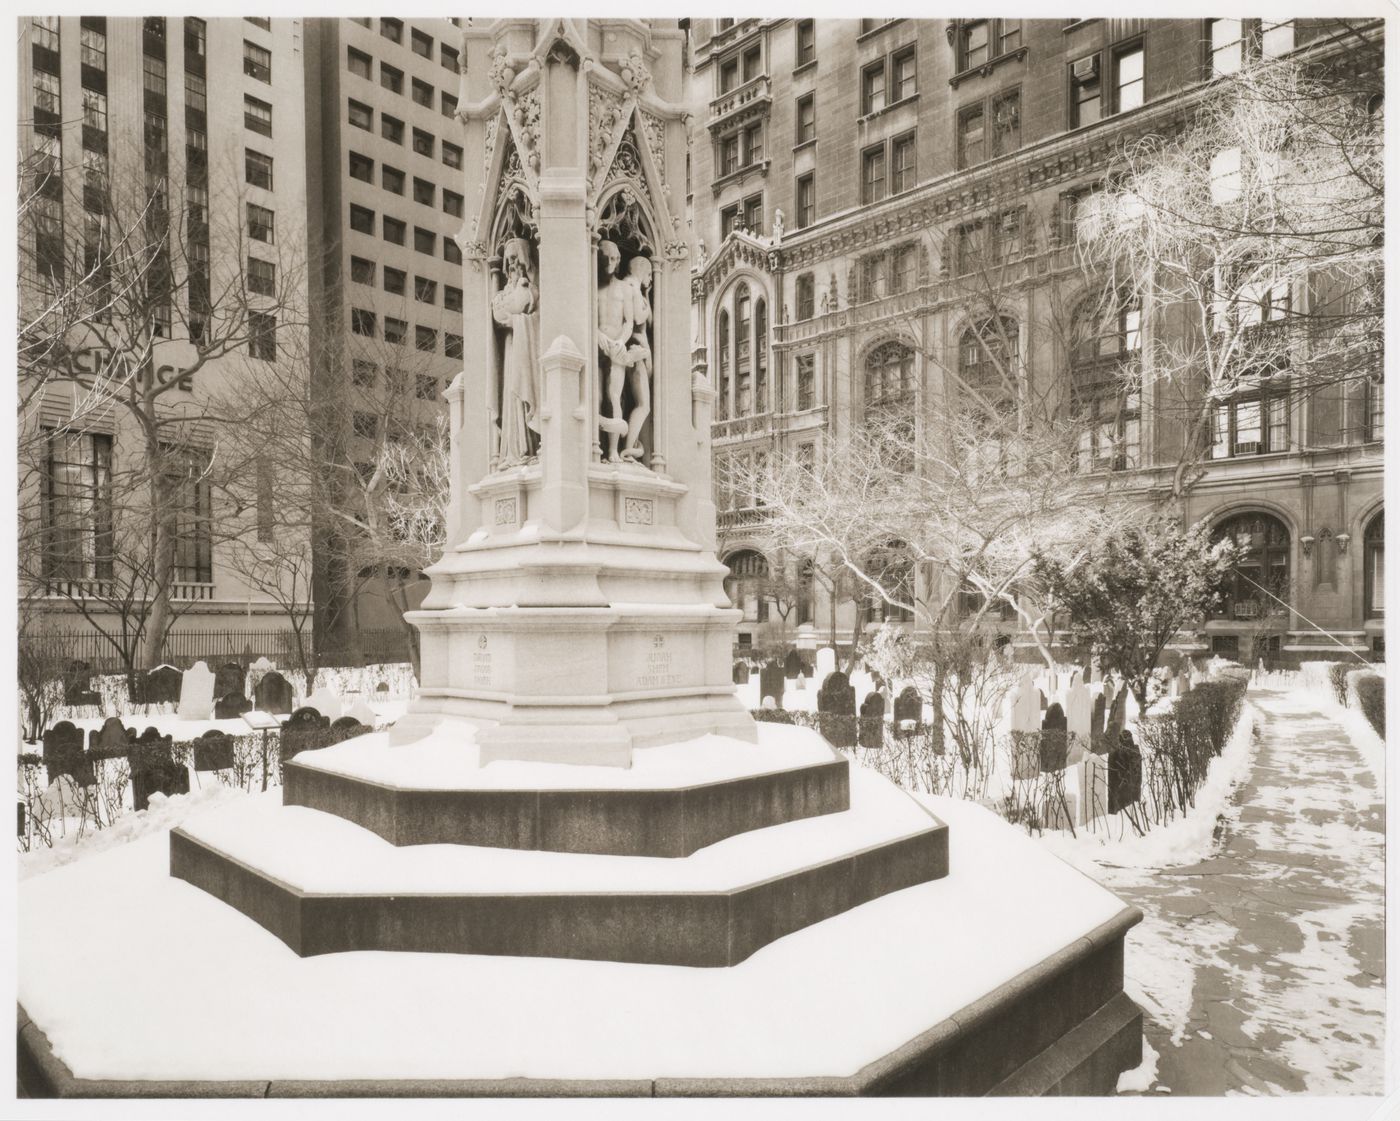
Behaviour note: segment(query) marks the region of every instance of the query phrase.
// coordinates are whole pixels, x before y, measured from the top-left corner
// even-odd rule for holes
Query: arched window
[[[915,352],[903,343],[892,341],[881,344],[870,351],[865,361],[865,402],[867,411],[897,406],[911,401],[915,391]]]
[[[726,558],[725,563],[731,572],[724,582],[724,588],[732,604],[742,610],[744,621],[765,623],[768,618],[768,606],[767,587],[769,568],[766,558],[755,550],[740,550]]]
[[[959,340],[958,367],[970,416],[976,421],[987,423],[1013,413],[1018,393],[1019,365],[1019,335],[1017,323],[1008,317],[990,317],[965,328]]]
[[[719,312],[717,336],[718,384],[717,419],[726,419],[729,414],[730,358],[730,327],[729,314],[725,309]]]
[[[754,326],[755,379],[754,404],[754,413],[761,414],[768,412],[767,374],[768,370],[768,322],[766,301],[761,298],[755,301]]]
[[[873,550],[866,558],[867,571],[893,603],[872,589],[868,589],[866,597],[866,619],[871,622],[912,622],[915,586],[913,561],[904,542],[892,540]]]
[[[1286,612],[1289,599],[1290,537],[1287,528],[1276,517],[1260,512],[1249,512],[1231,517],[1220,524],[1212,535],[1214,540],[1231,540],[1239,551],[1235,565],[1223,586],[1214,613],[1218,617],[1249,620]]]
[[[1125,296],[1105,308],[1096,302],[1085,305],[1075,319],[1071,358],[1071,411],[1079,431],[1078,467],[1084,471],[1129,469],[1138,466],[1140,446],[1140,388],[1137,381],[1141,325],[1140,303],[1134,298]]]
[[[735,416],[746,416],[752,411],[751,363],[752,347],[752,305],[748,285],[741,282],[736,289],[734,298],[735,374]]]
[[[1363,549],[1365,604],[1365,617],[1370,618],[1383,618],[1385,613],[1384,590],[1384,511],[1371,518],[1364,531]]]

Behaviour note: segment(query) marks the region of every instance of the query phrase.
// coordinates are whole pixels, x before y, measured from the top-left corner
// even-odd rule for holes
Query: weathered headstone
[[[390,687],[386,681],[381,681],[376,685],[375,690],[376,694],[383,695],[388,695],[390,692]]]
[[[880,748],[883,743],[885,700],[882,694],[877,690],[867,694],[860,706],[860,719],[858,733],[858,741],[860,746],[868,748]]]
[[[376,712],[364,699],[358,698],[352,705],[346,715],[372,731],[376,726],[378,719]]]
[[[339,718],[343,710],[343,706],[338,694],[328,686],[320,686],[304,702],[306,706],[314,708],[323,716],[332,721]]]
[[[214,703],[215,676],[203,661],[196,661],[192,667],[184,672],[177,711],[181,719],[192,720],[207,720],[212,714]]]
[[[43,758],[49,784],[65,774],[80,785],[89,786],[95,781],[91,762],[84,754],[84,733],[69,721],[61,721],[42,734]]]
[[[214,693],[216,698],[224,698],[233,693],[245,694],[246,675],[241,664],[234,662],[227,662],[217,667],[215,671],[215,680]]]
[[[784,674],[787,679],[794,679],[800,677],[804,668],[801,656],[797,650],[793,649],[788,652],[784,660]]]
[[[101,697],[91,689],[92,670],[90,665],[87,661],[75,660],[69,662],[63,673],[64,704],[69,706],[94,705],[101,703]]]
[[[111,716],[103,723],[102,727],[89,733],[88,742],[89,753],[100,758],[111,758],[126,754],[130,743],[134,738],[132,732],[124,726],[120,718]]]
[[[143,698],[145,703],[150,704],[169,703],[174,704],[179,701],[183,677],[182,672],[172,666],[162,665],[148,672],[144,678],[143,689]]]
[[[921,727],[923,703],[922,698],[914,686],[908,685],[902,689],[894,703],[893,710],[893,720],[896,730],[903,735],[913,734]]]
[[[1116,741],[1117,731],[1123,727],[1123,713],[1121,704],[1114,706],[1117,698],[1117,690],[1112,682],[1105,682],[1103,692],[1105,708],[1104,727],[1105,741],[1107,745],[1105,751],[1109,750]]]
[[[732,675],[733,684],[745,684],[749,681],[750,673],[750,669],[747,663],[743,661],[738,661],[733,664]]]
[[[1091,715],[1091,729],[1089,751],[1101,754],[1108,750],[1104,745],[1104,723],[1106,715],[1106,706],[1103,693],[1094,696]]]
[[[214,718],[219,719],[234,719],[253,709],[253,704],[240,690],[217,698],[214,708]]]
[[[1041,697],[1038,689],[1030,679],[1023,677],[1012,696],[1011,719],[1010,727],[1013,732],[1038,732],[1041,726]]]
[[[1018,780],[1032,780],[1037,778],[1041,772],[1039,743],[1041,735],[1039,731],[1025,731],[1013,729],[1010,734],[1012,761],[1012,778]]]
[[[332,730],[347,739],[364,734],[372,730],[350,716],[343,716],[333,720],[330,726]]]
[[[1142,757],[1130,731],[1122,730],[1108,757],[1108,814],[1114,814],[1141,799]]]
[[[258,710],[270,713],[281,714],[291,713],[294,696],[292,687],[285,677],[275,671],[269,671],[260,678],[255,689],[254,698]]]
[[[777,707],[782,707],[785,687],[784,673],[782,664],[775,660],[770,660],[764,664],[760,672],[760,694],[765,697],[773,697]]]
[[[1084,757],[1079,766],[1079,805],[1080,811],[1078,824],[1085,825],[1108,812],[1108,761],[1103,757],[1092,753]]]
[[[829,675],[836,671],[837,662],[835,649],[831,647],[822,647],[816,651],[815,675],[817,679],[824,682]]]
[[[1066,728],[1069,738],[1068,762],[1077,763],[1085,751],[1089,749],[1091,741],[1093,708],[1091,695],[1088,687],[1080,683],[1076,683],[1067,690],[1065,708]]]
[[[1048,708],[1042,722],[1039,750],[1041,771],[1045,773],[1063,771],[1067,764],[1067,743],[1065,715],[1060,705],[1051,703]]]
[[[326,734],[331,722],[316,710],[306,705],[295,710],[283,725],[280,740],[281,758],[285,761],[297,753],[315,745],[324,744],[328,738]]]
[[[23,837],[25,833],[26,818],[25,805],[23,799],[17,798],[18,824],[17,836]]]
[[[1070,671],[1064,685],[1067,693],[1072,690],[1081,685],[1083,676],[1082,671],[1079,667],[1074,667]]]
[[[172,739],[168,736],[163,737],[153,728],[148,728],[130,747],[128,754],[131,776],[133,808],[138,811],[148,808],[150,796],[158,792],[167,796],[189,793],[189,777],[187,768],[172,758]]]
[[[194,741],[194,769],[198,772],[204,772],[231,769],[234,765],[233,738],[225,733],[210,729]]]
[[[835,670],[825,678],[817,696],[817,703],[821,733],[835,747],[851,747],[856,743],[855,692],[846,674]]]

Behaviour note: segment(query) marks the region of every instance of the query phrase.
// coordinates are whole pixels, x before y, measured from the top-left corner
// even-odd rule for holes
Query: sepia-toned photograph
[[[1351,16],[912,17],[18,15],[17,24],[16,427],[17,1043],[13,1117],[166,1099],[561,1099],[662,1098],[1073,1097],[1076,1117],[1113,1117],[1187,1097],[1243,1117],[1378,1117],[1393,1049],[1386,1031],[1384,14]]]

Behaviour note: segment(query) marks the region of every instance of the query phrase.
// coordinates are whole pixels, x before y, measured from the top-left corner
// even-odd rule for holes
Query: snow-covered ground
[[[208,1078],[567,1077],[585,1078],[849,1075],[1119,913],[1121,902],[980,806],[928,796],[922,802],[949,825],[954,842],[949,877],[891,894],[781,939],[731,969],[705,969],[550,959],[369,952],[301,959],[261,927],[207,894],[168,875],[164,829],[23,882],[19,901],[19,999],[78,1077]],[[77,969],[74,962],[120,960],[121,969]],[[576,856],[580,869],[601,858]],[[111,1009],[131,1010],[115,1022]]]

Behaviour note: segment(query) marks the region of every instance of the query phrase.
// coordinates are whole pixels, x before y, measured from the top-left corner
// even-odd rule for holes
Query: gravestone
[[[162,737],[153,727],[149,727],[130,746],[128,754],[131,775],[133,808],[138,811],[148,808],[151,795],[158,793],[168,796],[189,793],[189,778],[188,769],[172,757],[172,737]]]
[[[883,745],[885,700],[882,694],[877,690],[867,694],[860,706],[860,720],[858,732],[858,742],[862,747],[876,749]]]
[[[390,692],[390,688],[387,682],[381,681],[376,685],[375,690],[376,694],[383,695],[388,695]]]
[[[1194,683],[1193,678],[1193,674],[1188,670],[1177,676],[1178,690],[1179,695],[1183,696],[1191,691]]]
[[[1105,741],[1107,745],[1105,752],[1111,749],[1117,738],[1117,731],[1123,727],[1123,718],[1122,705],[1115,713],[1115,702],[1117,698],[1117,690],[1112,682],[1105,682],[1103,692],[1105,708],[1104,727]]]
[[[817,696],[817,704],[821,733],[834,747],[851,747],[856,743],[855,692],[846,674],[835,670],[825,678]]]
[[[1012,697],[1010,727],[1013,732],[1036,732],[1040,730],[1042,719],[1041,711],[1042,707],[1040,691],[1029,678],[1023,677]]]
[[[1071,669],[1065,684],[1066,693],[1081,685],[1082,681],[1082,671],[1078,666]]]
[[[1012,776],[1014,780],[1035,780],[1041,772],[1040,751],[1039,745],[1041,736],[1039,731],[1022,731],[1013,729],[1010,733]]]
[[[1089,750],[1095,753],[1102,754],[1107,750],[1104,744],[1104,723],[1106,716],[1106,706],[1104,696],[1101,692],[1094,697],[1091,715],[1091,729]]]
[[[325,734],[330,725],[330,720],[311,707],[304,706],[297,709],[282,726],[279,748],[282,760],[285,761],[297,753],[312,746],[324,743],[329,737]]]
[[[91,687],[91,666],[87,661],[75,660],[69,662],[63,673],[64,704],[69,706],[96,705],[101,703],[101,698]]]
[[[360,698],[355,701],[346,715],[366,727],[366,729],[372,731],[376,726],[378,718],[376,713],[364,699]]]
[[[732,678],[734,684],[745,684],[749,681],[750,671],[748,664],[741,661],[733,663]]]
[[[18,823],[18,827],[17,836],[23,837],[25,832],[25,804],[23,799],[17,799]]]
[[[254,697],[257,709],[268,713],[279,714],[291,713],[294,696],[292,687],[285,677],[274,670],[262,676],[254,690]]]
[[[196,661],[192,667],[184,672],[177,711],[180,718],[187,720],[207,720],[212,714],[214,702],[215,676],[203,661]]]
[[[1053,702],[1048,708],[1043,719],[1039,744],[1039,756],[1040,770],[1045,773],[1060,771],[1064,770],[1067,764],[1067,738],[1065,714],[1059,704]]]
[[[217,719],[234,719],[253,709],[253,703],[240,691],[235,691],[219,697],[215,704],[213,716]]]
[[[1100,683],[1102,680],[1101,664],[1096,657],[1091,661],[1090,676],[1090,683]]]
[[[1114,814],[1141,799],[1142,757],[1130,731],[1122,730],[1108,756],[1108,814]]]
[[[225,733],[215,730],[209,730],[196,739],[193,746],[194,768],[197,772],[205,772],[231,769],[234,765],[234,750],[232,737]]]
[[[824,682],[829,675],[836,671],[837,662],[835,649],[831,647],[822,647],[816,651],[815,675],[819,680]]]
[[[330,726],[333,731],[340,734],[340,739],[346,739],[365,734],[373,729],[366,726],[352,717],[348,716],[343,716],[333,720]]]
[[[1065,707],[1066,729],[1069,737],[1068,744],[1069,749],[1068,760],[1071,764],[1077,763],[1091,744],[1093,712],[1092,698],[1088,687],[1080,683],[1075,683],[1067,690]]]
[[[224,698],[233,693],[245,695],[246,676],[241,664],[234,662],[228,662],[218,666],[215,672],[214,694],[216,698]]]
[[[785,687],[784,673],[782,664],[775,660],[769,660],[762,668],[760,672],[760,694],[764,697],[773,697],[776,707],[782,707]]]
[[[922,724],[923,699],[914,686],[908,685],[902,689],[894,703],[893,710],[893,721],[899,735],[911,735],[919,730]]]
[[[124,726],[120,718],[111,716],[103,723],[102,728],[90,732],[88,744],[90,754],[100,758],[112,758],[121,756],[126,754],[134,737],[133,733]]]
[[[276,663],[265,656],[261,656],[252,662],[249,668],[249,672],[261,675],[276,669]]]
[[[65,774],[82,786],[90,786],[95,780],[91,762],[84,754],[84,733],[69,721],[61,721],[43,733],[43,758],[49,784]]]
[[[789,679],[795,679],[803,675],[804,663],[798,651],[794,649],[788,652],[784,660],[784,676]]]
[[[182,672],[172,666],[162,665],[148,672],[144,678],[142,694],[145,703],[150,704],[168,703],[175,704],[179,701],[183,678]]]
[[[1108,812],[1108,785],[1109,763],[1104,757],[1092,753],[1085,756],[1079,766],[1079,805],[1080,811],[1078,824],[1085,825]]]
[[[306,706],[314,708],[323,716],[330,720],[338,719],[342,715],[343,705],[338,695],[328,686],[320,686],[304,702]]]

